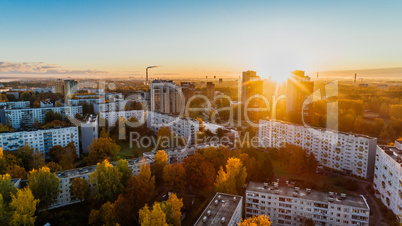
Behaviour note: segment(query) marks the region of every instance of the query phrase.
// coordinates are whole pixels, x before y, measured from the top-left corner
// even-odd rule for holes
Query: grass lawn
[[[120,152],[118,153],[118,157],[123,159],[130,158],[141,157],[144,152],[148,152],[153,150],[154,148],[153,146],[146,148],[140,148],[136,146],[133,146],[131,149],[129,142],[119,142],[118,144],[121,148]]]

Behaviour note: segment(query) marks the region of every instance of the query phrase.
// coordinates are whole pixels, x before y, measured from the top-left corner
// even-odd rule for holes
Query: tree
[[[116,164],[116,166],[115,166],[118,171],[122,173],[121,179],[121,183],[122,183],[124,187],[126,187],[129,180],[132,176],[132,170],[129,169],[127,160],[120,159]]]
[[[21,159],[23,165],[26,171],[28,171],[32,169],[31,166],[32,157],[34,150],[33,148],[27,145],[24,145],[24,146],[17,149],[15,153],[16,157]]]
[[[28,178],[28,186],[32,192],[35,198],[40,200],[39,205],[47,209],[50,204],[57,198],[59,191],[59,178],[55,174],[50,172],[50,169],[46,167],[43,167],[38,170],[33,170],[29,173]]]
[[[186,159],[184,159],[183,165],[186,170],[187,183],[193,187],[200,188],[202,188],[213,184],[214,180],[215,180],[216,172],[213,165],[209,162],[205,160],[205,158],[201,155],[197,153],[192,156],[191,156]]]
[[[270,226],[271,224],[270,218],[268,216],[264,215],[257,215],[259,216],[254,216],[246,219],[242,219],[240,223],[237,225],[242,226]]]
[[[53,146],[49,151],[49,155],[53,161],[57,162],[61,166],[63,170],[66,170],[74,168],[73,164],[75,160],[78,156],[76,152],[76,148],[74,143],[70,142],[67,146],[63,148],[62,146],[58,145]]]
[[[6,175],[0,175],[0,193],[3,199],[4,203],[8,205],[11,201],[11,197],[17,193],[17,189],[16,188],[11,182],[11,178],[9,174],[4,174]]]
[[[27,179],[27,174],[28,174],[26,170],[22,167],[21,167],[18,165],[14,165],[10,166],[7,170],[7,173],[11,175],[12,178],[16,178]]]
[[[93,141],[89,148],[88,160],[89,164],[95,164],[104,160],[115,161],[118,159],[117,155],[120,151],[121,147],[114,142],[115,141],[108,137],[101,137]]]
[[[249,157],[248,154],[244,153],[241,153],[239,157],[241,161],[246,168],[247,174],[247,181],[260,181],[261,177],[260,174],[264,173],[261,170],[261,165],[254,157],[252,158]]]
[[[151,167],[152,173],[155,177],[157,184],[160,184],[162,180],[163,174],[163,170],[164,168],[167,164],[168,157],[165,151],[161,150],[157,152],[155,156],[155,161],[152,165]]]
[[[181,224],[181,209],[183,205],[183,203],[182,199],[178,199],[176,195],[177,194],[171,193],[167,201],[161,203],[161,208],[166,215],[166,221],[168,224],[169,225],[180,226]]]
[[[304,161],[306,154],[305,150],[301,149],[303,148],[295,145],[288,145],[288,147],[291,151],[291,156],[289,169],[294,172],[297,173],[303,172],[306,167]]]
[[[102,163],[98,163],[95,171],[89,175],[89,182],[95,186],[91,194],[94,199],[100,203],[103,203],[107,201],[111,201],[112,202],[116,200],[119,195],[124,191],[124,187],[121,181],[122,177],[122,173],[116,168],[111,165],[108,160],[104,160]]]
[[[265,158],[262,164],[260,170],[261,174],[261,180],[264,181],[272,182],[274,177],[274,171],[271,159],[267,157],[268,158]]]
[[[222,165],[223,167],[227,161],[228,157],[224,152],[223,150],[225,149],[221,148],[217,148],[213,146],[209,147],[208,147],[204,150],[202,155],[204,156],[206,160],[213,164],[216,171],[218,171]]]
[[[55,104],[56,107],[62,107],[63,105],[60,101],[56,101]]]
[[[157,146],[159,150],[173,147],[173,134],[170,128],[165,126],[162,126],[157,133],[157,141],[158,145]]]
[[[40,101],[39,100],[35,100],[33,103],[33,107],[36,108],[40,108],[41,106]]]
[[[239,158],[229,158],[226,165],[226,173],[222,167],[221,168],[218,173],[218,175],[215,184],[215,188],[217,192],[221,192],[236,195],[241,193],[242,186],[243,186],[246,180],[247,176],[246,168],[245,168]]]
[[[89,190],[89,186],[88,181],[82,178],[74,178],[70,187],[70,191],[73,197],[74,197],[82,201],[88,196]]]
[[[186,182],[186,173],[184,168],[182,164],[181,163],[178,163],[174,164],[169,164],[164,167],[163,174],[163,180],[166,186],[167,186],[173,191],[178,193],[182,193],[184,191]]]
[[[30,167],[30,168],[34,169],[38,169],[44,166],[45,165],[45,161],[44,157],[40,151],[37,150],[33,153],[31,162]]]
[[[139,209],[151,200],[154,195],[155,185],[155,177],[152,176],[150,166],[146,163],[144,158],[139,168],[138,176],[133,176],[128,182],[125,195],[120,195],[116,203],[116,213],[118,217],[120,223],[125,225],[130,224],[137,219],[137,215],[131,213],[137,213]]]
[[[106,202],[101,206],[100,210],[91,210],[91,212],[89,218],[89,224],[92,225],[114,226],[116,222],[115,206],[114,204],[110,202]]]
[[[139,215],[140,221],[141,226],[152,226],[156,225],[165,226],[169,226],[166,222],[166,214],[162,211],[160,203],[156,202],[155,202],[153,206],[152,211],[150,211],[147,204],[139,211]]]
[[[50,163],[46,164],[46,168],[47,167],[49,168],[51,172],[55,172],[62,171],[62,167],[58,164],[54,162],[48,162]]]
[[[314,171],[316,170],[318,163],[317,165],[317,161],[313,152],[310,152],[308,160],[308,168],[310,173],[316,172]]]
[[[216,132],[217,133],[217,137],[220,138],[222,138],[225,134],[225,133],[224,129],[220,128],[218,128]]]
[[[2,195],[0,193],[0,224],[3,225],[7,225],[9,224],[8,220],[9,222],[10,215],[9,217],[10,213],[8,209],[8,206],[4,203]]]
[[[17,194],[16,196],[12,195],[12,200],[10,204],[10,208],[13,210],[13,214],[10,220],[11,225],[34,225],[36,217],[34,215],[36,210],[36,206],[39,202],[39,200],[38,199],[34,199],[34,197],[31,191],[27,186],[26,188],[18,190]]]

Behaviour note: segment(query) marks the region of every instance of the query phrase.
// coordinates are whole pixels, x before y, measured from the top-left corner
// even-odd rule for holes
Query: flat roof
[[[242,197],[228,194],[221,193],[217,192],[211,201],[207,207],[206,207],[194,226],[213,225],[220,225],[227,226],[235,211],[239,204],[242,205],[241,200],[242,202]],[[223,223],[221,222],[224,217],[226,222]]]
[[[274,185],[269,185],[264,187],[264,183],[256,182],[249,182],[246,193],[248,191],[255,192],[259,192],[268,194],[272,194],[286,197],[295,198],[299,198],[307,200],[320,202],[323,203],[330,203],[367,209],[370,209],[365,200],[362,196],[351,196],[347,195],[345,198],[341,198],[341,194],[337,193],[333,193],[333,201],[331,202],[328,200],[330,199],[329,192],[323,192],[315,190],[312,190],[308,193],[306,189],[300,189],[297,197],[292,196],[296,190],[296,189],[292,187],[282,186],[278,186],[276,189]]]
[[[398,150],[395,146],[391,146],[379,145],[377,146],[381,149],[394,160],[399,163],[402,164],[402,150]]]

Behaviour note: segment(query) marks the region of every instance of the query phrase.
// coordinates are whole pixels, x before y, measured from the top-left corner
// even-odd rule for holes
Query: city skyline
[[[58,76],[82,74],[111,77],[121,76],[144,77],[146,67],[150,65],[161,65],[151,72],[151,78],[203,77],[207,76],[238,77],[244,70],[256,70],[264,80],[271,76],[275,80],[280,80],[294,70],[299,69],[308,72],[336,71],[384,68],[400,68],[402,59],[399,53],[402,49],[399,41],[402,37],[402,32],[396,29],[401,21],[398,10],[402,3],[395,1],[385,3],[369,1],[358,1],[351,3],[344,1],[334,3],[309,1],[301,3],[293,1],[275,2],[224,2],[192,3],[177,1],[166,3],[161,1],[135,2],[121,1],[112,5],[104,1],[92,2],[71,2],[57,3],[43,0],[41,4],[26,1],[20,2],[11,2],[5,1],[0,8],[4,31],[0,39],[4,45],[0,54],[0,75]]]

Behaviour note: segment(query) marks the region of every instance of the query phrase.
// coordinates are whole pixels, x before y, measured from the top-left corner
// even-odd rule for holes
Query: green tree
[[[32,158],[34,151],[35,150],[31,147],[27,145],[24,145],[24,146],[17,149],[15,153],[16,157],[21,159],[23,165],[26,171],[30,171],[32,166]]]
[[[98,163],[95,171],[89,175],[89,180],[91,184],[95,186],[91,194],[94,199],[100,203],[103,203],[107,201],[111,201],[112,202],[116,200],[119,195],[124,191],[124,187],[121,181],[122,173],[116,168],[111,165],[108,160],[104,160],[102,163]]]
[[[11,182],[11,178],[9,174],[4,174],[6,175],[0,175],[0,193],[2,197],[5,204],[8,205],[11,201],[11,197],[17,193],[17,189],[16,188]]]
[[[115,166],[118,171],[122,173],[121,182],[122,183],[124,187],[126,187],[129,180],[132,176],[132,170],[129,169],[127,160],[120,159],[116,164],[116,166]]]
[[[82,178],[74,178],[70,187],[70,191],[73,197],[74,197],[82,201],[88,196],[89,190],[89,186],[88,181]]]
[[[177,194],[171,193],[167,201],[161,203],[161,208],[166,215],[166,221],[169,225],[180,226],[181,224],[181,208],[183,207],[183,203],[182,199],[178,199],[176,195]]]
[[[34,199],[34,197],[31,191],[27,186],[26,188],[18,190],[17,194],[16,196],[12,195],[12,200],[10,204],[10,207],[13,211],[12,218],[11,216],[10,223],[12,225],[34,225],[36,217],[34,215],[36,210],[36,206],[39,202],[39,200],[38,199]]]
[[[46,167],[43,167],[38,170],[33,170],[29,173],[28,178],[28,186],[32,192],[35,198],[40,200],[39,205],[47,209],[50,204],[57,198],[59,191],[59,178],[55,174],[50,172],[50,169]]]

